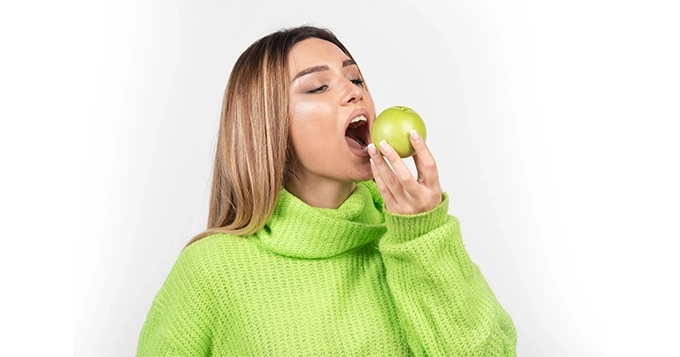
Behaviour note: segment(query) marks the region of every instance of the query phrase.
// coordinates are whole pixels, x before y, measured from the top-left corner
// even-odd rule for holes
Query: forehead
[[[304,69],[314,66],[322,65],[335,66],[342,66],[342,62],[349,58],[341,49],[331,42],[317,38],[309,38],[295,44],[288,54],[288,61],[287,65],[289,73],[294,74]]]

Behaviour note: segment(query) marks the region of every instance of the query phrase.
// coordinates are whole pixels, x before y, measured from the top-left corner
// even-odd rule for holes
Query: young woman
[[[375,117],[374,104],[356,62],[341,42],[328,30],[306,26],[275,32],[253,43],[236,61],[225,92],[214,169],[208,229],[193,239],[183,251],[152,304],[140,336],[137,356],[515,356],[516,337],[515,326],[464,249],[457,219],[448,214],[449,197],[441,191],[436,162],[417,132],[411,134],[417,178],[387,143],[379,143],[382,155],[370,141],[369,132]]]

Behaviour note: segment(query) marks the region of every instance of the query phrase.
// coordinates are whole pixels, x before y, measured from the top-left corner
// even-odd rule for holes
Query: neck
[[[337,209],[351,194],[357,185],[353,182],[323,181],[314,182],[304,181],[295,178],[291,178],[285,187],[289,192],[305,203],[313,207]]]

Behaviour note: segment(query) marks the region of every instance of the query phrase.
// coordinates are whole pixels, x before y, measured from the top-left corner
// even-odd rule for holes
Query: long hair
[[[300,26],[271,33],[250,45],[238,58],[232,70],[224,93],[213,172],[207,229],[193,238],[186,246],[213,233],[222,232],[234,235],[249,235],[261,229],[274,211],[281,189],[292,176],[295,157],[289,137],[289,80],[286,68],[288,53],[295,44],[309,38],[319,38],[333,43],[352,59],[351,54],[332,32],[326,29],[310,26]]]

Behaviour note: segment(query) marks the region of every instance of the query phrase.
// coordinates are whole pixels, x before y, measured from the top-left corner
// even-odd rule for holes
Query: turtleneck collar
[[[337,209],[319,208],[310,206],[293,195],[284,188],[280,193],[277,205],[272,215],[266,224],[256,235],[262,245],[269,250],[278,254],[300,258],[326,258],[338,255],[371,242],[382,236],[386,231],[382,210],[382,201],[373,181],[357,183],[355,190]]]

